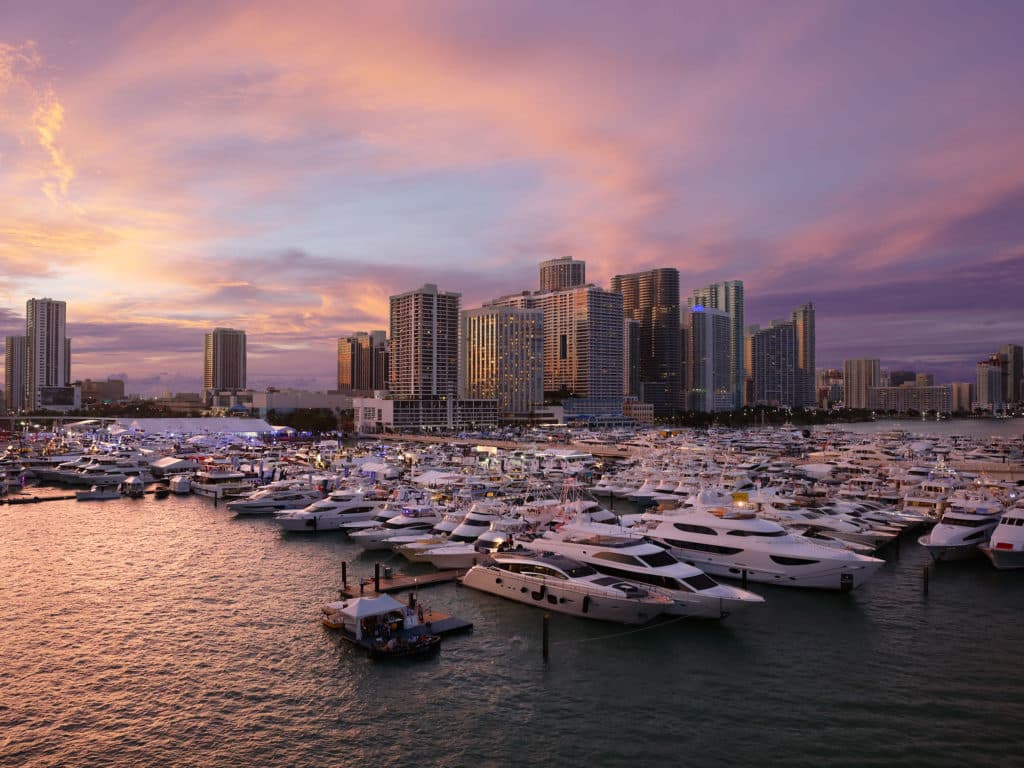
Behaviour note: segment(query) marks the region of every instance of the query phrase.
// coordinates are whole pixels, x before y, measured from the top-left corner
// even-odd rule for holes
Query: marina
[[[403,563],[397,551],[366,550],[343,531],[289,533],[271,515],[237,516],[217,499],[192,494],[77,502],[58,487],[29,487],[12,496],[44,495],[53,501],[0,506],[2,573],[8,661],[0,675],[5,700],[20,703],[0,709],[4,756],[24,765],[160,763],[188,750],[206,765],[233,765],[247,741],[259,737],[261,762],[297,765],[353,762],[525,765],[547,760],[573,765],[582,750],[609,765],[675,765],[684,750],[690,764],[757,763],[768,749],[782,763],[823,765],[1002,764],[1024,707],[1024,682],[990,660],[1015,653],[1024,640],[1019,614],[1024,595],[1021,571],[997,570],[985,556],[933,563],[914,526],[876,541],[874,573],[854,589],[796,589],[749,581],[744,589],[761,601],[709,621],[686,618],[667,607],[660,618],[639,625],[550,613],[550,652],[545,662],[545,610],[459,584],[460,571],[439,571],[424,562]],[[450,621],[472,626],[472,633],[455,633],[396,665],[373,663],[371,648],[354,644],[320,622],[323,606],[336,603],[345,583],[347,599],[374,598],[396,588],[401,606],[411,593],[433,631]],[[620,524],[643,519],[643,511],[688,483],[680,472],[669,482],[639,475],[637,463],[605,467],[585,482],[614,489],[602,505],[615,508]],[[602,517],[580,518],[574,537],[561,517],[587,510],[580,480],[504,505],[528,508],[553,537],[590,546]],[[495,491],[483,470],[504,458],[506,474],[530,469],[534,451],[482,457],[448,447],[431,480],[462,474],[477,480],[434,485],[454,500],[460,487],[476,486],[482,500]],[[390,449],[363,440],[338,454],[338,484],[360,476],[351,462],[363,451],[378,465],[390,460]],[[594,700],[615,701],[615,716],[624,718],[614,733],[592,716]],[[387,734],[401,721],[415,722],[416,740],[399,748]],[[805,516],[812,507],[787,508],[780,495],[762,508],[775,516]],[[719,497],[752,506],[761,498],[756,487]],[[771,466],[782,483],[784,455],[735,462]],[[717,522],[749,529],[754,520],[723,515]],[[475,729],[451,731],[451,717],[474,722]],[[854,505],[835,496],[841,481],[831,485],[834,508]],[[898,521],[889,513],[878,518],[878,532]],[[532,585],[546,607],[551,590]],[[764,450],[752,433],[749,456]],[[428,472],[415,463],[412,477]],[[379,567],[380,593],[372,583]]]

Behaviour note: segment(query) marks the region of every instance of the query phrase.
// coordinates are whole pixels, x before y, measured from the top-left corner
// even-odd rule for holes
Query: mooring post
[[[341,565],[341,569],[342,585],[343,589],[347,589],[347,561],[343,561]]]
[[[549,630],[550,614],[546,613],[543,615],[542,648],[543,659],[546,664],[549,660]]]
[[[376,562],[374,568],[374,586],[375,592],[380,593],[380,576],[381,566],[379,562]]]

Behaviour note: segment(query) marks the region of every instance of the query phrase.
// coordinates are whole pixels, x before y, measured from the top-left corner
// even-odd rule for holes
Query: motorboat
[[[723,618],[738,609],[765,602],[762,597],[743,589],[720,584],[696,567],[683,562],[675,557],[662,546],[637,535],[601,535],[586,531],[576,534],[569,528],[564,528],[559,532],[550,532],[544,536],[524,543],[526,548],[539,552],[550,551],[590,565],[603,573],[643,583],[659,589],[672,598],[674,605],[668,612],[673,615],[704,618]]]
[[[677,514],[645,513],[637,525],[644,535],[666,546],[678,558],[699,568],[710,575],[794,587],[829,589],[848,591],[860,586],[883,565],[884,560],[855,553],[849,550],[818,545],[808,538],[791,533],[777,523],[760,518],[748,511],[738,511],[733,507],[712,507],[703,509],[682,510]]]
[[[140,498],[144,496],[145,490],[145,485],[139,476],[133,476],[125,479],[120,485],[120,492],[125,496],[131,498]]]
[[[323,494],[318,489],[308,485],[268,487],[254,491],[248,496],[228,502],[227,509],[237,515],[242,516],[272,515],[282,510],[302,508],[323,498]]]
[[[168,480],[168,490],[172,493],[180,495],[190,494],[192,491],[192,477],[187,474],[172,475]]]
[[[340,530],[345,523],[371,519],[385,504],[384,500],[366,495],[361,489],[356,491],[346,490],[336,490],[324,498],[314,501],[302,509],[283,510],[275,515],[275,522],[286,532],[316,532]]]
[[[121,499],[122,495],[118,484],[111,484],[94,484],[89,490],[80,490],[75,492],[75,498],[79,501],[102,500]]]
[[[197,495],[220,499],[248,494],[253,491],[256,479],[234,469],[214,465],[196,472],[190,483],[191,491]]]
[[[1020,506],[1018,501],[1018,505],[1006,510],[993,531],[989,543],[980,545],[979,549],[987,556],[995,567],[1000,570],[1007,570],[1024,568],[1024,507]]]
[[[619,577],[601,573],[591,566],[561,555],[524,550],[493,554],[490,563],[472,566],[462,579],[462,585],[546,610],[584,618],[590,618],[626,624],[643,624],[671,611],[674,605],[671,598]]]
[[[955,497],[950,500],[950,505],[943,514],[941,520],[929,532],[918,539],[918,543],[927,549],[934,561],[943,561],[969,559],[979,553],[979,545],[988,544],[994,530],[998,525],[1005,509],[993,499],[982,497]]]
[[[417,531],[426,532],[441,519],[441,514],[436,507],[426,506],[411,506],[402,510],[400,514],[395,515],[382,525],[378,527],[364,529],[350,532],[349,538],[363,548],[369,550],[389,548],[388,539],[397,535],[404,535]]]

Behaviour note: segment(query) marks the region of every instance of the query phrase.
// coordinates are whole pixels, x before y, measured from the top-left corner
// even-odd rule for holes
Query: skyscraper
[[[463,399],[497,399],[498,415],[504,417],[526,414],[535,406],[543,403],[543,314],[541,310],[502,306],[487,306],[463,311],[461,317],[459,368],[459,396]]]
[[[439,292],[435,284],[427,284],[418,289],[390,297],[391,377],[391,389],[396,395],[416,398],[436,395],[453,397],[457,394],[458,374],[458,342],[460,293]]]
[[[856,409],[867,409],[869,405],[869,388],[874,388],[880,386],[880,359],[851,359],[844,361],[844,385],[845,407]]]
[[[796,402],[796,370],[797,346],[795,325],[791,322],[773,321],[764,329],[757,328],[749,337],[752,384],[752,404],[788,407],[794,407]]]
[[[623,394],[627,397],[634,397],[639,398],[641,393],[639,360],[641,344],[640,339],[640,323],[636,320],[626,317],[624,321],[623,334]]]
[[[797,349],[795,380],[795,403],[796,407],[814,408],[817,402],[815,381],[816,367],[816,353],[815,312],[813,304],[809,302],[793,310],[792,321],[794,326]]]
[[[1007,403],[1016,403],[1024,401],[1024,394],[1022,394],[1022,380],[1024,380],[1024,349],[1021,345],[1007,344],[1000,348],[999,355],[1005,363],[1004,378],[1004,395]]]
[[[586,285],[585,272],[586,262],[575,260],[567,256],[541,262],[539,266],[539,283],[541,292],[556,291]]]
[[[4,398],[4,411],[15,412],[25,409],[26,403],[26,379],[28,359],[28,340],[26,336],[7,336],[5,342],[5,375]]]
[[[687,313],[687,340],[686,367],[689,376],[687,398],[689,410],[710,412],[733,409],[731,369],[731,316],[726,312],[695,305]]]
[[[27,408],[33,409],[41,405],[40,392],[43,388],[68,386],[70,382],[70,343],[66,336],[66,302],[45,298],[28,300],[26,306],[26,328],[27,360],[25,386]]]
[[[563,405],[578,412],[602,415],[621,415],[623,400],[623,299],[621,294],[603,290],[593,284],[557,291],[515,294],[487,302],[484,306],[508,306],[540,309],[543,314],[543,372],[545,393],[560,398],[572,397],[573,401],[563,400]]]
[[[644,272],[613,276],[610,285],[610,291],[622,294],[624,316],[639,322],[640,347],[637,361],[643,401],[654,406],[655,415],[661,416],[670,415],[680,404],[681,382],[681,360],[679,272],[673,268],[660,268]]]
[[[246,331],[219,327],[205,335],[204,354],[203,388],[208,391],[235,390],[245,390],[247,385],[247,366]]]
[[[988,360],[978,362],[976,368],[976,382],[975,395],[977,404],[982,407],[995,411],[1000,410],[1006,405],[1006,394],[1004,390],[1004,383],[1005,379],[1004,368],[998,355],[994,356]]]
[[[744,294],[744,286],[742,280],[717,282],[695,290],[688,300],[688,307],[704,306],[729,313],[731,317],[731,323],[729,339],[730,345],[730,386],[734,394],[733,408],[740,408],[743,404],[744,381],[746,373]]]
[[[387,380],[386,365],[386,331],[373,331],[371,332],[356,332],[350,336],[338,338],[337,379],[337,387],[340,392],[356,392],[368,394],[374,390],[385,389]]]

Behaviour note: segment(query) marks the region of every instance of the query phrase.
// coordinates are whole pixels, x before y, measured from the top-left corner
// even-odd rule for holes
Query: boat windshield
[[[678,561],[667,551],[662,550],[658,552],[644,555],[639,555],[640,559],[645,562],[648,566],[657,568],[676,564]]]
[[[685,578],[683,581],[694,589],[698,591],[709,589],[718,586],[717,582],[707,575],[703,573]]]
[[[597,573],[595,569],[588,565],[582,564],[578,564],[564,569],[565,573],[571,578],[575,578],[591,576]]]

